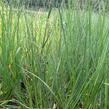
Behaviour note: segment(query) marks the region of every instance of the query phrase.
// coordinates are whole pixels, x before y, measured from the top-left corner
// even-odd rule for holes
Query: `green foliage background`
[[[62,2],[62,0],[4,0],[3,2],[5,3],[17,5],[22,5],[32,7],[33,6],[37,6],[42,7],[52,5],[52,6],[56,6]]]
[[[75,7],[76,5],[76,9],[78,7],[82,9],[88,7],[89,5],[94,9],[98,10],[100,8],[106,7],[105,8],[108,12],[109,8],[109,0],[3,0],[4,3],[9,4],[16,6],[20,6],[31,7],[51,7],[49,6],[54,7],[60,7],[61,5],[61,3],[65,3],[67,7],[69,3],[70,3],[72,7]]]

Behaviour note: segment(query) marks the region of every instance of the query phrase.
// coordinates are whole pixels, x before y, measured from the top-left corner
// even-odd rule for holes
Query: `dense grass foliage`
[[[74,10],[69,6],[67,9],[63,8],[55,9],[51,9],[48,11],[39,11],[35,13],[26,13],[21,9],[13,11],[12,7],[6,8],[5,6],[1,6],[0,15],[0,108],[4,107],[5,109],[8,104],[12,109],[12,106],[18,106],[22,109],[34,109],[38,108],[43,109],[43,108],[58,109],[78,109],[82,108],[87,109],[109,109],[109,102],[108,104],[109,94],[108,83],[109,69],[108,64],[109,66],[109,25],[108,16],[104,12],[105,10],[94,13],[90,7],[89,7],[87,11]]]

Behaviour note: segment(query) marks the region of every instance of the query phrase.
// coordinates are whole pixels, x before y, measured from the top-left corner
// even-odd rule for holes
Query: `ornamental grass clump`
[[[46,11],[40,11],[33,13],[29,13],[22,8],[16,10],[10,5],[8,9],[3,5],[1,6],[0,13],[0,108],[6,108],[8,105],[11,109],[13,106],[25,109],[33,109],[37,108],[44,109],[42,108],[73,109],[98,109],[102,108],[108,109],[109,107],[108,99],[109,99],[108,93],[109,93],[108,87],[109,63],[109,27],[108,16],[105,12],[105,8],[95,13],[92,8],[88,5],[87,12],[85,9],[81,10],[76,10],[71,6],[69,5],[66,7],[63,2],[63,6],[56,9],[51,8]]]

